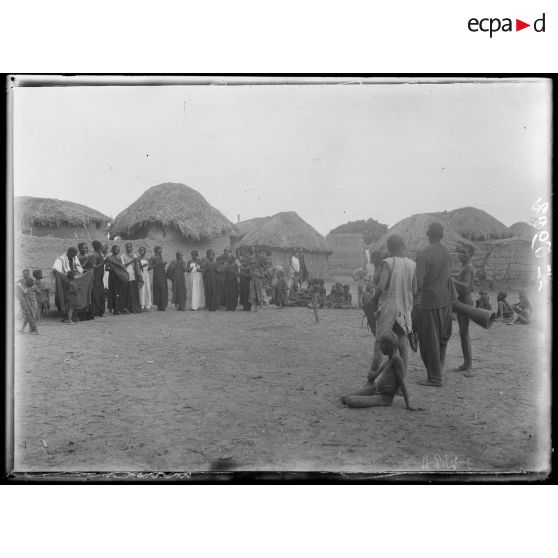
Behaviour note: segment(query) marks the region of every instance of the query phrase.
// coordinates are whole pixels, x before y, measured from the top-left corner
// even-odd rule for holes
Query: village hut
[[[68,239],[88,239],[92,240],[100,237],[105,233],[110,221],[109,217],[87,206],[68,201],[49,198],[27,197],[16,197],[14,201],[14,222],[16,230],[26,235],[39,236],[49,236]]]
[[[330,272],[333,277],[343,277],[349,275],[356,269],[362,267],[365,262],[368,258],[365,254],[366,246],[363,233],[331,233],[326,236],[326,241],[333,251],[329,259],[329,264]]]
[[[526,222],[517,222],[510,226],[509,228],[514,238],[525,240],[532,241],[533,237],[537,231],[533,226]]]
[[[219,211],[210,205],[200,193],[184,184],[176,183],[165,183],[150,188],[137,200],[126,209],[117,215],[110,228],[111,237],[120,237],[125,240],[143,239],[160,243],[170,247],[171,252],[182,250],[187,255],[195,248],[203,257],[208,249],[212,249],[218,254],[229,245],[229,233],[234,229],[234,225]]]
[[[270,255],[273,265],[281,265],[287,269],[289,263],[289,254],[292,249],[302,248],[304,253],[306,265],[312,278],[329,279],[328,257],[331,253],[331,249],[323,236],[307,223],[294,211],[278,213],[270,217],[254,219],[238,223],[236,231],[231,234],[231,249],[236,250],[245,250],[252,246],[264,250]]]
[[[396,234],[402,237],[405,243],[405,248],[408,256],[414,259],[418,251],[428,246],[429,241],[426,232],[430,223],[442,221],[433,214],[423,213],[425,214],[416,214],[400,221],[392,227],[375,243],[369,246],[370,253],[377,252],[387,253],[387,240],[391,234]],[[457,251],[458,247],[463,244],[474,244],[460,235],[444,222],[444,236],[442,241],[454,255]]]
[[[482,210],[472,207],[464,207],[449,211],[434,213],[430,214],[445,226],[450,228],[462,237],[473,242],[478,242],[510,238],[513,234],[508,227],[488,213]]]

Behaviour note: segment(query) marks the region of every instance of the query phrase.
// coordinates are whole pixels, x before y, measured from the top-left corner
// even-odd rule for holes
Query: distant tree
[[[330,234],[353,233],[362,233],[366,244],[368,244],[378,241],[388,230],[388,226],[379,222],[372,218],[364,220],[351,221],[345,224],[339,226],[330,231]]]

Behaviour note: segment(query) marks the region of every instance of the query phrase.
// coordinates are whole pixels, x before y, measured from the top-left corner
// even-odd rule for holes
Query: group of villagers
[[[155,246],[153,256],[148,257],[144,245],[134,252],[133,242],[127,242],[123,253],[117,244],[109,250],[108,244],[96,240],[91,243],[91,252],[87,243],[81,242],[77,248],[71,247],[54,261],[51,276],[57,310],[63,314],[63,322],[73,326],[79,321],[104,317],[107,312],[117,315],[133,314],[150,311],[153,306],[162,312],[168,308],[170,294],[171,303],[179,311],[205,309],[209,311],[225,310],[236,311],[240,303],[243,311],[258,311],[266,302],[281,307],[296,305],[298,295],[308,292],[322,306],[339,301],[339,297],[325,297],[324,280],[310,280],[302,249],[293,249],[289,255],[288,277],[281,265],[272,266],[265,252],[252,247],[235,255],[226,247],[218,257],[213,250],[208,250],[202,259],[195,249],[186,261],[182,252],[178,250],[173,261],[167,262],[160,246]],[[37,333],[41,315],[47,315],[50,309],[50,286],[44,279],[40,270],[33,271],[34,280],[28,270],[23,270],[23,277],[17,282],[17,291],[24,318],[22,332],[29,323],[31,333]],[[319,292],[320,298],[316,297],[312,292]]]
[[[471,260],[474,254],[474,245],[464,243],[459,249],[459,258],[462,265],[460,273],[453,278],[451,274],[451,254],[442,241],[444,229],[440,223],[432,222],[427,231],[429,245],[417,254],[416,263],[404,256],[404,241],[399,235],[392,235],[387,239],[388,257],[383,260],[376,276],[376,282],[370,281],[362,291],[362,305],[375,338],[373,359],[365,386],[341,397],[341,403],[354,408],[392,405],[396,394],[403,395],[408,411],[423,410],[411,405],[405,380],[410,350],[419,351],[426,370],[426,378],[419,380],[418,385],[441,388],[447,346],[452,334],[453,304],[458,301],[465,305],[492,310],[486,291],[482,290],[476,303],[472,297],[475,273]],[[506,301],[507,294],[501,291],[497,296],[498,307],[492,318],[511,324],[515,313],[517,324],[528,324],[533,314],[525,292],[520,292],[518,303],[512,306]],[[457,370],[470,377],[473,373],[471,340],[469,333],[470,316],[457,312],[457,318],[464,362]]]

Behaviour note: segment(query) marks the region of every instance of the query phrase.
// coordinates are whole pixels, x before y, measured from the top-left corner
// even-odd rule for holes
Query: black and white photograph
[[[8,77],[8,320],[11,473],[15,475],[173,473],[209,479],[225,474],[320,474],[366,476],[410,474],[420,481],[432,474],[501,478],[526,474],[542,480],[551,472],[552,80],[532,77],[318,77],[12,76]]]

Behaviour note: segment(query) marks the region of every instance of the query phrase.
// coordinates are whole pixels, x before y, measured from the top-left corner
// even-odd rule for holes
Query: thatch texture
[[[229,233],[234,229],[234,225],[220,212],[209,204],[199,192],[185,185],[177,183],[165,183],[148,189],[143,195],[125,210],[118,214],[110,228],[111,236],[119,236],[130,239],[147,237],[151,227],[176,231],[184,240],[199,241],[210,240],[220,235]]]
[[[300,247],[309,252],[331,254],[331,249],[322,235],[307,223],[295,212],[281,212],[270,217],[262,218],[259,223],[248,232],[238,239],[239,247],[247,247],[252,246],[270,249],[287,250]],[[239,223],[238,228],[242,229],[243,223]]]
[[[514,237],[517,238],[531,241],[536,232],[535,227],[525,222],[517,222],[510,226],[509,229]]]
[[[473,207],[466,207],[448,211],[430,214],[445,226],[449,227],[462,237],[474,242],[508,238],[512,236],[510,230],[502,223],[486,212]]]
[[[61,227],[65,226],[78,227],[86,226],[93,222],[98,227],[107,225],[110,220],[109,217],[89,207],[69,201],[48,198],[26,197],[16,197],[14,201],[14,208],[16,220],[23,224],[28,226],[55,227]]]
[[[375,243],[369,246],[370,252],[380,251],[387,253],[387,240],[391,234],[396,234],[402,237],[405,243],[405,247],[408,254],[412,256],[422,249],[428,246],[428,238],[426,232],[430,223],[437,221],[441,221],[432,214],[417,214],[400,221],[388,230],[386,234]],[[473,244],[457,233],[450,227],[444,224],[444,236],[441,242],[446,245],[450,251],[455,252],[460,244]]]

